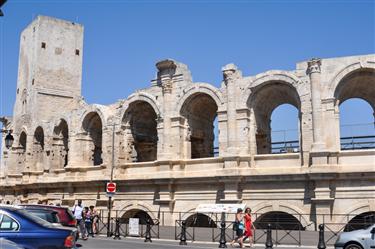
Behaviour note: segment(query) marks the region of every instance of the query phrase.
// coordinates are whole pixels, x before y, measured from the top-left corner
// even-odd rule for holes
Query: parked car
[[[337,240],[335,243],[335,249],[366,249],[375,248],[375,224],[372,225],[365,229],[356,230],[348,232],[343,232],[339,235]]]
[[[2,238],[0,238],[0,248],[3,249],[25,249],[19,246],[15,243],[9,240]]]
[[[19,205],[29,210],[30,210],[34,208],[37,209],[43,208],[53,210],[57,212],[58,220],[59,218],[59,223],[63,225],[63,226],[76,227],[77,222],[72,212],[69,208],[65,207],[49,205],[29,204],[22,204],[24,205]]]
[[[21,247],[27,249],[36,249],[49,248],[58,249],[75,248],[75,241],[77,230],[72,228],[58,227],[54,226],[50,223],[36,216],[31,214],[23,208],[15,206],[0,206],[0,237],[10,240],[14,242]]]

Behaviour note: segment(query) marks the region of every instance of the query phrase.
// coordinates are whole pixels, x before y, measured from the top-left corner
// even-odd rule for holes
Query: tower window
[[[75,51],[75,55],[79,55],[80,53],[79,49],[76,49]]]
[[[45,49],[46,47],[46,43],[44,42],[41,43],[41,48]]]
[[[34,85],[35,79],[32,79],[32,85]]]

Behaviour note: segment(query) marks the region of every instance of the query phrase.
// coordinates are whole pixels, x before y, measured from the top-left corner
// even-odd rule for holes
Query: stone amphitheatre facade
[[[156,218],[152,211],[164,211],[169,214],[165,222],[171,225],[179,212],[187,215],[202,203],[247,203],[256,213],[283,212],[294,216],[299,215],[302,225],[322,222],[320,214],[329,214],[327,219],[333,222],[345,222],[343,217],[334,214],[360,214],[375,211],[375,149],[341,150],[339,104],[350,98],[363,98],[375,109],[375,55],[365,55],[325,59],[314,59],[297,63],[294,71],[271,70],[254,76],[244,76],[233,63],[222,67],[223,80],[219,89],[208,83],[193,82],[188,66],[170,59],[156,62],[156,75],[149,88],[139,90],[122,100],[107,106],[86,103],[81,96],[83,37],[83,25],[39,15],[21,34],[20,43],[18,82],[13,117],[2,117],[4,129],[11,130],[15,140],[12,147],[8,149],[3,144],[1,153],[0,200],[16,203],[34,203],[41,201],[72,205],[79,198],[86,204],[105,209],[107,202],[104,186],[111,176],[118,185],[118,192],[114,198],[113,206],[122,215],[133,210],[141,210]],[[271,149],[270,115],[275,108],[286,103],[295,106],[299,113],[299,138],[297,150],[274,154]],[[218,155],[214,154],[214,135],[213,122],[216,117],[218,121]]]

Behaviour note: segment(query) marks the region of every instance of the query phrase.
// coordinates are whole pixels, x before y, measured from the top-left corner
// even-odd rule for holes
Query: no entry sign
[[[109,193],[115,193],[116,191],[116,183],[110,182],[109,181],[106,185],[106,192]]]

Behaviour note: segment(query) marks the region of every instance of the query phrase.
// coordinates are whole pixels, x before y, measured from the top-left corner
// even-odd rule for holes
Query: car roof
[[[0,209],[1,209],[9,211],[13,211],[22,209],[22,207],[16,206],[14,205],[0,204]]]
[[[19,206],[23,207],[42,208],[57,209],[67,209],[68,207],[59,206],[51,205],[35,204],[20,204]]]

